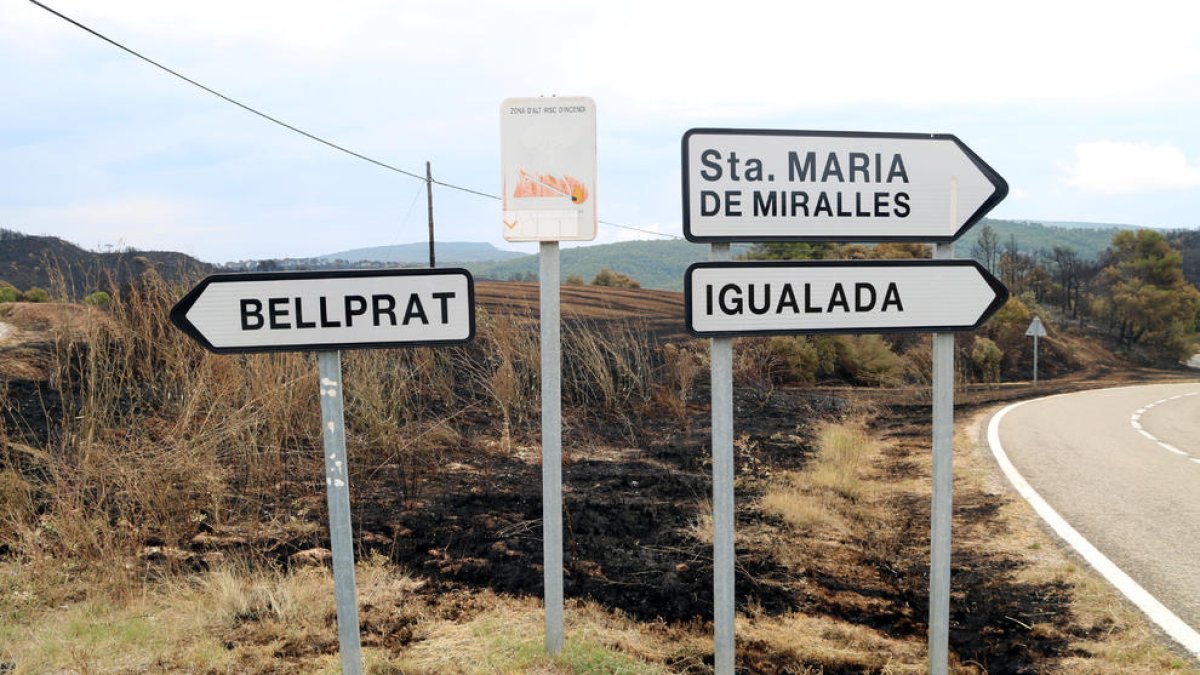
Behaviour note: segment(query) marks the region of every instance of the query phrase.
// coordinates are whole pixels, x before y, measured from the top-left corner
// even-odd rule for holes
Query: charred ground
[[[889,640],[924,645],[928,589],[929,507],[927,488],[930,416],[928,387],[873,389],[841,386],[737,388],[736,392],[737,600],[742,615],[753,618],[798,613],[862,627]],[[604,414],[574,411],[564,421],[565,590],[568,598],[591,600],[640,621],[691,634],[708,634],[712,615],[712,556],[708,539],[711,475],[708,395],[705,372],[673,415],[651,403]],[[458,430],[416,461],[404,458],[354,465],[354,438],[350,447],[353,516],[359,557],[383,557],[425,581],[417,593],[438,612],[469,616],[485,609],[475,598],[481,591],[532,597],[541,596],[541,468],[534,427],[518,424],[505,444],[496,441],[497,419],[476,410],[457,418]],[[1099,639],[1114,626],[1073,616],[1071,583],[1058,580],[1030,581],[1022,573],[1029,561],[1018,551],[999,551],[989,544],[1010,526],[996,514],[1009,498],[966,484],[956,485],[951,644],[955,668],[962,672],[1042,673],[1065,659],[1080,657],[1079,640]],[[246,485],[237,499],[255,502],[257,518],[218,522],[200,518],[182,538],[150,535],[139,556],[149,571],[203,570],[231,557],[247,557],[289,569],[327,560],[328,542],[320,457],[292,459],[291,470],[268,487]],[[832,530],[795,530],[763,508],[760,499],[779,474],[804,469],[812,460],[817,429],[852,417],[866,422],[885,446],[868,471],[875,485],[870,498],[882,518],[872,526]],[[53,426],[82,391],[62,386],[48,367],[52,328],[12,310],[23,334],[0,346],[0,357],[6,358],[4,423],[11,443],[5,461],[10,468],[25,461],[13,448],[55,443]],[[1128,368],[1107,354],[1102,363],[1074,371],[1050,359],[1049,367],[1065,374],[1035,390],[1026,384],[961,387],[957,395],[960,420],[999,402],[1120,382],[1159,379],[1170,373]],[[739,667],[754,673],[851,673],[879,671],[880,663],[855,656],[807,656],[752,637],[739,642]],[[619,307],[582,289],[572,296],[575,319],[607,320],[638,311],[657,318],[655,334],[671,338],[676,317],[652,310],[672,299],[621,294]],[[422,640],[412,615],[398,606],[362,608],[365,642],[397,649]],[[531,303],[528,285],[519,285],[510,295],[486,286],[480,296],[493,312]],[[298,646],[287,658],[336,651],[335,641]],[[677,672],[703,672],[711,666],[703,660],[666,663]]]

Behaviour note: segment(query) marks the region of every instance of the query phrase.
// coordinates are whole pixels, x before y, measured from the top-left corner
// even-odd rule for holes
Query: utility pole
[[[427,161],[426,166],[427,201],[428,209],[429,249],[429,268],[435,268],[434,217],[433,205],[431,163]]]

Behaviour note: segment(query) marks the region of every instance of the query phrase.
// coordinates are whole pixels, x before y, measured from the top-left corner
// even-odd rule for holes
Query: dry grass
[[[803,471],[785,473],[767,487],[759,504],[763,511],[780,518],[790,527],[803,533],[819,529],[846,528],[852,519],[879,518],[878,514],[870,515],[873,487],[867,473],[881,450],[879,442],[868,435],[861,421],[823,426],[818,435],[817,453]]]
[[[873,629],[824,616],[812,616],[799,613],[790,613],[776,617],[752,613],[739,616],[736,629],[739,640],[745,643],[757,643],[766,647],[767,652],[773,654],[770,665],[775,667],[790,666],[786,672],[819,674],[825,672],[826,666],[839,672],[853,672],[897,674],[926,672],[924,645],[916,641],[893,638]],[[754,664],[748,664],[748,672],[754,672]]]
[[[136,557],[149,540],[182,547],[199,523],[213,524],[259,519],[264,510],[313,491],[321,474],[316,371],[311,353],[218,356],[205,352],[168,323],[169,310],[185,289],[171,286],[151,272],[131,286],[108,289],[114,300],[106,313],[63,304],[35,307],[6,305],[6,312],[51,337],[44,364],[49,377],[41,406],[46,428],[0,429],[0,438],[12,459],[0,464],[17,472],[4,482],[2,531],[18,544],[14,552],[28,560],[124,561]],[[512,452],[511,438],[527,439],[537,431],[540,361],[537,324],[521,314],[480,315],[474,343],[441,349],[355,350],[343,354],[348,446],[356,460],[353,479],[369,484],[383,466],[396,468],[381,475],[400,476],[406,493],[413,493],[422,476],[441,467],[445,451],[477,431],[479,418],[495,420],[502,452]],[[629,419],[649,403],[658,378],[654,344],[634,322],[609,321],[601,325],[568,324],[563,343],[563,398],[573,415]],[[0,408],[23,405],[0,388]],[[311,480],[280,479],[311,475]]]
[[[432,623],[422,629],[423,639],[396,660],[399,672],[432,675],[459,673],[643,673],[648,675],[671,672],[660,661],[677,655],[688,645],[668,641],[651,626],[650,630],[589,603],[570,603],[565,616],[565,642],[562,652],[553,657],[547,656],[544,647],[543,615],[539,603],[531,599],[493,598],[486,610],[464,622],[442,621]]]
[[[229,565],[204,574],[153,585],[136,596],[112,596],[93,592],[87,599],[52,608],[37,601],[35,582],[11,567],[0,568],[5,609],[0,626],[0,661],[14,673],[179,671],[209,673],[242,672],[302,673],[339,672],[331,574],[324,568],[306,568],[287,573],[245,565]],[[698,658],[694,641],[664,639],[669,630],[659,625],[643,626],[589,603],[572,603],[567,612],[567,639],[563,652],[551,658],[544,653],[541,608],[537,600],[497,596],[485,591],[464,607],[461,597],[448,596],[443,604],[417,593],[422,584],[378,559],[358,565],[359,604],[364,630],[364,659],[367,673],[667,673],[662,660]],[[405,645],[391,644],[399,627],[412,641]]]
[[[321,491],[316,367],[310,355],[215,356],[204,352],[166,323],[170,307],[182,292],[149,275],[140,285],[112,290],[111,322],[45,318],[53,339],[43,367],[60,405],[48,396],[41,402],[49,429],[0,428],[0,541],[7,550],[0,568],[0,670],[12,663],[14,672],[337,672],[336,634],[330,576],[324,567],[281,572],[260,560],[222,564],[203,574],[146,561],[145,546],[184,548],[200,524],[271,523],[270,509]],[[542,652],[541,611],[536,600],[499,596],[487,591],[439,596],[419,591],[421,583],[378,559],[359,565],[360,606],[369,673],[609,673],[703,672],[712,644],[705,627],[636,623],[595,605],[574,602],[569,608],[567,649],[552,659]],[[446,349],[347,352],[343,355],[349,445],[357,460],[354,485],[369,484],[383,466],[400,466],[408,488],[441,465],[446,450],[479,431],[462,422],[467,416],[494,420],[497,452],[513,452],[512,438],[530,437],[537,418],[539,361],[536,323],[523,316],[480,316],[477,343]],[[1008,499],[979,450],[959,453],[957,489],[989,492],[1002,502],[996,524],[956,539],[956,545],[1000,553],[1023,552],[1022,581],[1063,581],[1073,588],[1071,612],[1090,639],[1067,636],[1077,655],[1046,666],[1044,673],[1187,672],[1187,663],[1166,649],[1145,622],[1092,575],[1061,553],[1021,503]],[[833,546],[844,533],[889,527],[888,497],[928,490],[925,479],[880,481],[882,446],[853,421],[821,429],[816,456],[805,469],[769,478],[760,508],[787,524],[777,557],[796,571],[806,569],[817,544]],[[690,348],[660,352],[635,322],[571,327],[564,334],[564,398],[584,420],[607,415],[631,419],[652,409],[686,421],[688,397],[703,367],[703,354]],[[791,613],[773,617],[752,609],[739,618],[739,645],[756,654],[772,654],[795,673],[831,669],[902,673],[923,669],[923,644],[834,619]],[[702,510],[689,529],[696,541],[711,542],[711,514]],[[1030,631],[1058,631],[1052,624],[1031,624]],[[0,392],[0,406],[21,404]]]
[[[662,360],[660,383],[655,390],[655,400],[671,417],[675,418],[681,428],[686,428],[689,421],[688,404],[696,382],[706,368],[706,354],[703,347],[694,342],[679,344],[667,343],[661,348]]]

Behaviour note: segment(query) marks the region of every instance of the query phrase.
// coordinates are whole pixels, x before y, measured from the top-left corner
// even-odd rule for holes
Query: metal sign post
[[[1038,380],[1038,342],[1039,338],[1048,335],[1043,323],[1039,316],[1034,316],[1024,335],[1033,337],[1033,377],[1032,384],[1036,387]]]
[[[712,486],[714,605],[714,672],[718,675],[733,675],[735,660],[735,533],[734,489],[735,479],[733,442],[732,337],[714,337],[711,341],[711,408],[713,481]],[[714,243],[711,247],[710,259],[714,261],[729,261],[730,247],[728,243]]]
[[[931,675],[945,675],[948,667],[948,645],[953,472],[954,340],[953,334],[939,332],[932,335],[933,362],[932,460],[931,543],[928,646],[929,671]],[[948,259],[953,257],[953,244],[937,244],[934,251],[935,259]]]
[[[361,644],[356,602],[356,588],[349,492],[349,481],[345,440],[340,355],[339,351],[321,351],[317,353],[327,490],[337,621],[342,670],[346,675],[358,675],[362,673]]]
[[[201,281],[171,309],[170,321],[206,349],[216,353],[254,353],[284,351],[317,351],[323,448],[340,656],[343,674],[360,675],[363,671],[357,604],[343,401],[345,389],[341,375],[340,349],[443,345],[471,341],[475,330],[473,277],[464,269],[337,271],[213,275]]]
[[[545,644],[548,654],[557,654],[563,649],[564,637],[563,576],[562,473],[561,431],[561,367],[560,276],[559,242],[540,242],[539,258],[540,278],[542,477],[543,487],[543,556],[544,578]]]
[[[715,663],[717,673],[733,673],[733,602],[732,557],[732,469],[723,466],[723,448],[732,445],[732,386],[727,339],[737,335],[910,332],[933,332],[933,468],[929,636],[929,672],[944,675],[948,666],[954,363],[952,331],[974,330],[1003,305],[1009,294],[1000,282],[975,262],[954,260],[952,243],[1007,195],[1007,182],[953,135],[720,129],[691,129],[682,138],[683,228],[688,241],[714,244],[712,259],[718,258],[716,241],[892,241],[937,242],[934,261],[863,261],[709,262],[690,265],[685,280],[686,329],[693,335],[713,338],[712,355]]]
[[[505,99],[501,105],[501,153],[503,192],[502,211],[503,235],[507,241],[538,241],[539,245],[543,515],[543,541],[545,644],[548,655],[560,652],[564,644],[561,409],[560,240],[593,240],[596,236],[596,105],[590,97],[528,97]]]

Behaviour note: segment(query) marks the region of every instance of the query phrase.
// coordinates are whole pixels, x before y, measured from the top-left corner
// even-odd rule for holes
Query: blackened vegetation
[[[624,425],[595,423],[567,430],[564,446],[566,596],[592,599],[639,619],[686,623],[712,621],[712,561],[710,544],[696,537],[711,491],[707,409],[695,405],[687,431],[668,420],[645,419],[637,447],[620,447],[629,441]],[[738,495],[738,541],[737,606],[773,615],[793,611],[833,617],[900,639],[925,640],[928,603],[929,503],[909,496],[888,506],[895,519],[888,527],[857,532],[841,543],[806,540],[754,507],[763,481],[779,470],[801,468],[812,453],[806,442],[814,425],[844,416],[848,402],[835,396],[781,390],[766,400],[738,397]],[[434,593],[456,593],[476,586],[533,597],[542,594],[540,468],[534,446],[526,458],[466,451],[447,458],[447,470],[429,476],[416,499],[361,484],[355,510],[363,531],[363,545],[432,580]],[[957,491],[950,647],[959,663],[975,663],[993,673],[1033,673],[1050,659],[1069,656],[1068,642],[1100,627],[1078,628],[1070,613],[1071,587],[1059,582],[1031,583],[1019,580],[1022,562],[1015,556],[987,552],[970,544],[995,528],[996,497]],[[886,463],[896,469],[883,480],[911,479],[928,451],[928,406],[880,414],[895,438]],[[764,673],[796,673],[816,666],[826,673],[861,672],[860,664],[793,662],[752,642],[738,645],[741,667]],[[775,556],[781,544],[812,547],[811,564],[802,569],[789,568]],[[375,486],[390,482],[376,475]]]
[[[1024,564],[1017,556],[993,551],[982,545],[1005,527],[995,519],[1004,497],[966,489],[955,483],[951,580],[950,649],[960,663],[973,663],[988,673],[1039,673],[1052,659],[1087,655],[1073,651],[1070,641],[1096,637],[1111,625],[1081,626],[1071,613],[1072,586],[1060,581],[1029,582],[1019,579]],[[930,502],[911,494],[895,498],[892,506],[897,519],[890,532],[867,534],[864,538],[878,554],[864,559],[879,570],[881,579],[894,589],[896,602],[910,608],[911,621],[894,623],[891,629],[912,631],[913,636],[924,636],[927,629],[930,531]],[[892,439],[887,464],[896,480],[922,475],[928,463],[931,412],[928,405],[901,404],[890,407],[891,414],[880,416],[877,430]]]
[[[674,621],[711,618],[711,552],[707,545],[688,535],[688,525],[698,517],[709,490],[701,444],[666,443],[649,449],[621,449],[574,461],[571,447],[590,434],[576,432],[565,439],[564,495],[565,591],[569,597],[590,597],[639,618]],[[540,466],[535,461],[480,454],[459,457],[422,489],[423,497],[409,502],[386,498],[363,511],[363,528],[386,536],[380,548],[396,561],[452,586],[464,584],[484,586],[503,592],[540,595],[542,590],[542,526]],[[741,561],[748,566],[739,579],[782,572],[778,564],[765,559]],[[764,598],[764,604],[787,606],[794,604],[786,598]]]
[[[880,406],[875,429],[892,440],[880,470],[884,483],[920,477],[927,462],[930,410],[917,394],[850,389],[753,391],[739,386],[735,408],[738,527],[737,601],[742,611],[776,615],[796,611],[868,627],[884,635],[917,642],[925,640],[928,585],[929,511],[927,499],[894,497],[887,525],[835,536],[812,536],[794,531],[757,508],[756,499],[776,472],[801,469],[811,457],[815,426],[847,416],[851,398],[870,398]],[[621,405],[596,406],[605,393],[567,387],[568,410],[564,447],[566,592],[570,598],[589,598],[642,620],[660,619],[705,633],[712,614],[712,553],[705,536],[711,487],[708,392],[701,381],[691,393],[684,420],[667,414],[619,379],[608,397]],[[439,420],[458,410],[459,437],[441,453],[429,453],[416,461],[356,462],[363,440],[351,436],[352,505],[360,556],[378,552],[430,582],[419,592],[471,602],[474,588],[534,596],[542,592],[541,475],[532,411],[517,415],[512,449],[494,446],[496,420],[490,418],[483,393],[474,392],[481,402],[412,399]],[[1058,582],[1021,581],[1021,559],[979,545],[1004,526],[995,520],[996,496],[957,490],[950,648],[959,664],[974,663],[992,673],[1030,673],[1069,653],[1068,642],[1105,626],[1078,627],[1069,611],[1072,589]],[[256,494],[252,485],[237,486],[238,498],[255,506],[237,522],[198,521],[180,540],[147,538],[142,544],[160,549],[147,562],[180,560],[199,570],[225,553],[259,556],[284,566],[299,562],[296,554],[328,544],[320,454],[305,446]],[[56,383],[9,379],[5,425],[11,439],[24,429],[31,445],[55,446],[49,435],[77,405],[77,374]],[[744,640],[739,646],[740,668],[753,673],[862,672],[861,664],[838,661],[804,661],[772,651],[778,647]],[[416,614],[400,614],[379,625],[363,624],[388,645],[410,641]],[[460,388],[471,381],[468,365],[484,357],[483,348],[453,360]],[[118,407],[149,406],[166,394],[129,390]],[[1012,393],[981,389],[968,397],[977,405]],[[779,559],[784,548],[804,551],[805,565],[794,565]],[[69,374],[86,361],[82,348],[63,361]],[[189,550],[169,553],[166,549],[176,543]],[[901,403],[878,404],[890,395]]]
[[[48,444],[51,431],[62,414],[63,407],[61,393],[56,389],[49,386],[46,382],[0,376],[0,387],[4,388],[0,399],[0,425],[10,438],[30,445],[39,446]]]

